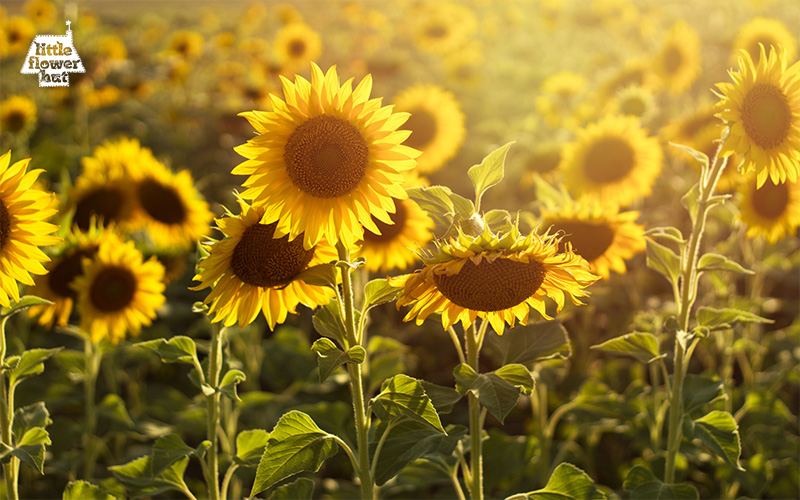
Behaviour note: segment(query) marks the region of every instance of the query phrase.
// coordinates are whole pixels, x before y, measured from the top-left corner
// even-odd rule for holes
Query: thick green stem
[[[365,408],[365,402],[362,378],[362,369],[360,364],[348,363],[348,368],[353,404],[357,438],[358,466],[356,472],[359,478],[362,495],[362,499],[374,499],[374,481],[371,473],[368,443],[368,435],[370,424]],[[346,339],[350,346],[366,344],[366,332],[362,332],[362,339],[357,339],[356,332],[351,271],[350,267],[342,267],[342,290],[345,321]],[[337,243],[338,256],[341,261],[349,262],[349,255],[343,244]]]
[[[471,479],[468,486],[472,500],[483,500],[482,428],[481,407],[477,396],[470,392],[469,397],[470,448],[470,463]],[[466,356],[468,365],[476,372],[479,372],[478,359],[479,361],[479,351],[477,342],[478,340],[474,325],[471,329],[465,329]],[[484,320],[485,323],[489,321]]]
[[[84,380],[84,415],[85,419],[83,440],[84,460],[83,479],[92,480],[98,453],[95,434],[97,423],[96,400],[96,384],[100,366],[102,354],[97,344],[93,342],[89,336],[84,335],[84,349],[86,373]]]
[[[220,500],[219,467],[218,454],[219,450],[217,430],[220,424],[219,408],[220,404],[220,394],[217,390],[222,366],[222,333],[219,325],[215,323],[212,327],[211,349],[208,370],[207,383],[215,389],[214,393],[206,397],[207,409],[207,439],[212,443],[207,453],[207,475],[206,480],[208,495],[211,500]]]
[[[689,330],[690,314],[697,296],[698,280],[697,264],[699,259],[701,243],[710,206],[709,204],[720,176],[727,162],[727,158],[720,160],[718,155],[722,145],[721,143],[713,160],[708,169],[704,169],[701,176],[697,210],[688,244],[683,251],[681,262],[680,285],[680,299],[677,305],[679,330],[676,334],[673,375],[667,443],[667,454],[665,468],[664,481],[668,484],[675,482],[675,462],[682,438],[683,402],[682,392],[684,378],[691,355],[691,350],[687,355],[686,346]]]
[[[12,440],[12,428],[14,409],[13,392],[10,388],[7,392],[5,371],[0,371],[0,431],[2,435],[2,443],[10,447],[14,447]],[[11,457],[10,461],[3,465],[4,476],[6,488],[6,497],[11,500],[19,500],[17,475],[19,460],[15,457]],[[7,315],[0,320],[0,363],[4,364],[7,346],[6,342],[5,329],[8,318]]]

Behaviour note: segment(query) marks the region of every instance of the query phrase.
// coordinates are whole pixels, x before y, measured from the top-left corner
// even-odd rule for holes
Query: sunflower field
[[[418,499],[595,500],[800,499],[800,3],[795,0],[196,0],[148,1],[6,0],[0,11],[0,499]]]

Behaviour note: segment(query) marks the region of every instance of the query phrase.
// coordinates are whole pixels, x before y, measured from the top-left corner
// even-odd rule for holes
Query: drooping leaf
[[[389,284],[387,279],[374,279],[367,283],[365,290],[365,301],[364,308],[365,310],[378,305],[395,300],[399,296],[403,289],[402,287],[396,287]]]
[[[499,368],[492,373],[513,386],[517,387],[521,392],[523,394],[529,395],[533,391],[535,382],[533,376],[528,368],[520,364],[508,364]]]
[[[338,447],[331,435],[321,430],[309,416],[301,412],[294,410],[283,415],[269,435],[268,442],[258,467],[255,480],[250,495],[251,497],[280,481],[302,471],[317,472],[324,461],[338,451]]]
[[[720,309],[704,306],[697,309],[697,322],[699,326],[707,327],[712,330],[717,329],[726,329],[731,327],[735,322],[752,323],[771,323],[774,321],[743,310],[732,308],[724,308]]]
[[[680,257],[670,248],[657,242],[652,239],[646,239],[646,263],[648,267],[657,271],[666,277],[671,283],[677,283],[677,278],[680,273]]]
[[[167,491],[174,490],[183,491],[188,490],[183,478],[190,457],[184,457],[176,461],[172,465],[155,477],[151,476],[151,456],[144,456],[122,465],[109,467],[109,469],[116,478],[126,486],[129,495],[135,497],[150,496]]]
[[[40,474],[44,474],[43,468],[46,445],[52,444],[48,433],[43,427],[34,427],[27,430],[22,437],[17,443],[11,454],[16,457],[22,462],[37,470]]]
[[[44,402],[37,402],[22,408],[18,408],[15,412],[12,427],[12,431],[15,438],[15,442],[19,443],[24,435],[30,430],[36,427],[45,428],[52,422],[49,417],[49,413],[45,406]]]
[[[675,227],[669,226],[659,227],[651,228],[644,232],[644,236],[665,238],[666,239],[681,245],[685,244],[685,240],[683,239],[683,235],[680,230]]]
[[[697,271],[703,271],[722,270],[736,272],[744,274],[755,274],[754,272],[745,268],[738,263],[727,258],[726,256],[714,253],[706,253],[700,257],[697,267]]]
[[[268,496],[268,500],[312,500],[315,485],[313,480],[301,477],[294,481],[283,485],[277,488]]]
[[[51,301],[32,295],[26,295],[21,297],[19,301],[11,304],[12,305],[8,308],[3,307],[0,313],[0,317],[6,317],[11,316],[30,307],[38,305],[48,305],[53,303]]]
[[[692,221],[696,223],[699,208],[698,203],[700,192],[700,188],[699,183],[695,183],[692,187],[681,199],[682,204],[686,208],[690,215]]]
[[[237,385],[246,380],[246,375],[241,370],[235,369],[230,369],[225,373],[220,382],[219,389],[220,393],[221,393],[233,401],[237,402],[241,401],[237,393]]]
[[[606,341],[597,345],[592,346],[590,348],[614,353],[631,356],[644,363],[648,363],[659,357],[659,344],[657,339],[653,334],[645,332],[633,332]]]
[[[353,346],[345,352],[338,348],[330,339],[323,337],[315,341],[311,348],[318,355],[319,373],[320,383],[324,382],[334,370],[343,364],[349,362],[356,363],[360,363],[364,361],[367,352],[362,347],[357,345]]]
[[[468,175],[472,182],[475,189],[475,206],[480,208],[480,202],[485,191],[501,182],[504,175],[504,163],[508,150],[514,142],[510,142],[497,149],[487,155],[479,165],[475,165],[468,170]]]
[[[82,480],[68,482],[61,499],[66,500],[115,500],[115,497],[107,492],[99,486]]]
[[[338,276],[335,266],[331,263],[325,263],[309,267],[296,276],[295,279],[303,281],[309,285],[318,286],[326,286],[334,289],[337,286]]]
[[[125,406],[124,400],[117,394],[110,393],[106,395],[97,407],[98,412],[98,416],[109,419],[122,425],[129,428],[135,426]]]
[[[726,397],[724,390],[724,385],[721,380],[702,375],[690,374],[686,374],[684,378],[682,394],[684,413],[689,414],[707,405]]]
[[[318,308],[312,319],[313,326],[319,334],[337,341],[341,345],[345,345],[346,332],[343,321],[340,316],[339,308],[336,301],[332,300],[329,303]]]
[[[680,144],[669,142],[670,145],[683,151],[687,153],[692,156],[694,160],[698,162],[703,170],[707,170],[709,165],[709,160],[708,156],[704,153],[687,146]]]
[[[453,388],[441,386],[422,380],[420,380],[426,393],[430,399],[438,414],[449,414],[452,410],[455,404],[462,398],[462,394]]]
[[[41,373],[44,371],[44,361],[45,361],[63,348],[55,348],[53,349],[32,349],[24,351],[18,356],[12,357],[17,360],[8,374],[9,380],[9,386],[13,387],[23,380]],[[12,361],[9,357],[9,365]]]
[[[469,365],[461,364],[454,369],[457,390],[461,393],[472,392],[483,406],[502,423],[505,418],[516,405],[520,395],[520,389],[495,373],[477,374]]]
[[[526,498],[532,500],[604,500],[608,497],[602,491],[598,489],[594,482],[585,472],[573,465],[568,463],[561,463],[556,467],[544,488],[526,493]]]
[[[197,358],[197,354],[195,342],[192,338],[185,336],[176,336],[169,339],[157,339],[138,343],[134,345],[148,349],[158,353],[162,361],[166,363],[175,363],[180,362],[182,363],[193,364]]]
[[[744,470],[739,461],[741,453],[741,443],[737,424],[731,413],[715,410],[694,421],[694,437],[698,439],[712,451],[730,465],[740,470]]]
[[[487,341],[492,353],[501,365],[513,363],[527,364],[534,361],[555,358],[567,359],[571,352],[566,330],[559,320],[534,322],[524,326],[520,326],[505,335],[487,335]]]
[[[233,460],[241,466],[252,467],[257,467],[267,445],[269,435],[266,430],[259,429],[241,431],[237,436],[236,441],[236,454]]]
[[[404,374],[400,374],[384,382],[380,393],[371,400],[372,409],[381,420],[388,421],[401,416],[430,426],[441,433],[445,433],[438,415],[430,399],[425,392],[424,388],[420,381]]]
[[[179,459],[193,455],[195,453],[195,449],[189,446],[175,433],[170,433],[157,439],[152,448],[152,455],[150,477],[156,477]]]
[[[652,472],[645,468],[637,465],[632,468],[628,473],[623,484],[623,488],[628,491],[632,500],[699,500],[699,494],[695,487],[688,483],[681,483],[667,484],[655,477]]]

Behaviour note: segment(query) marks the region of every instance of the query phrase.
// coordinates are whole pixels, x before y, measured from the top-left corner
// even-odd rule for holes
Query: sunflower
[[[411,131],[411,136],[403,143],[422,152],[417,159],[418,171],[423,174],[429,174],[439,169],[456,154],[464,141],[465,131],[465,117],[458,102],[453,94],[438,86],[420,84],[403,90],[394,98],[395,111],[407,112],[411,115],[401,128]]]
[[[700,40],[695,30],[685,22],[681,20],[674,24],[653,63],[655,72],[660,76],[663,82],[673,94],[678,94],[688,89],[697,78],[701,70],[700,61]]]
[[[528,155],[524,165],[524,169],[520,181],[521,188],[529,188],[535,185],[535,179],[539,176],[551,178],[557,170],[561,161],[564,144],[559,142],[552,141],[548,142],[546,141],[536,145]]]
[[[36,29],[30,20],[21,16],[11,16],[2,22],[0,29],[0,57],[12,56],[26,53],[36,33]]]
[[[303,67],[307,65],[318,58],[322,51],[322,42],[319,34],[310,27],[304,23],[296,22],[287,25],[280,29],[276,35],[273,50],[278,63],[281,67],[292,71],[296,68]]]
[[[627,61],[622,68],[618,69],[601,84],[599,93],[602,98],[607,99],[611,99],[620,91],[630,86],[634,85],[651,92],[658,90],[660,83],[658,76],[654,73],[652,64],[649,60],[642,58],[638,58]]]
[[[380,234],[365,229],[357,256],[362,256],[366,258],[366,268],[373,272],[387,272],[393,269],[405,269],[417,260],[413,247],[422,247],[434,238],[431,232],[434,226],[433,220],[412,200],[395,200],[397,210],[391,217],[394,224],[389,225],[377,220],[373,220],[380,230]]]
[[[93,258],[84,257],[83,262],[83,274],[74,279],[72,286],[77,293],[77,308],[81,318],[79,327],[89,335],[94,343],[106,338],[116,344],[128,334],[137,336],[143,325],[147,327],[156,316],[156,310],[164,304],[164,269],[154,256],[145,261],[131,240],[125,243],[114,238],[101,241]]]
[[[598,201],[612,201],[620,206],[626,206],[637,198],[647,196],[651,191],[652,186],[662,167],[662,151],[657,138],[648,136],[647,131],[640,126],[637,118],[628,116],[609,116],[578,132],[576,140],[565,147],[559,168],[565,171],[567,188],[573,193],[590,197]]]
[[[721,120],[716,116],[716,106],[701,104],[689,113],[682,116],[666,125],[661,129],[660,134],[666,140],[678,144],[693,146],[695,142],[695,138],[709,127],[717,127],[722,124]],[[674,147],[668,150],[677,154]]]
[[[643,124],[649,122],[657,113],[657,106],[655,98],[651,92],[641,87],[632,85],[619,91],[613,100],[609,103],[609,112],[637,117]]]
[[[21,95],[14,95],[0,102],[0,131],[8,132],[14,135],[31,132],[35,126],[37,119],[37,108],[35,103],[30,99]]]
[[[744,155],[743,172],[756,170],[758,187],[762,186],[769,175],[773,183],[785,182],[787,178],[793,182],[797,181],[800,164],[800,62],[788,67],[784,51],[772,48],[767,58],[763,45],[761,46],[760,59],[756,65],[747,52],[742,50],[739,62],[741,72],[728,72],[735,83],[718,83],[720,101],[717,106],[719,115],[730,126],[730,135],[724,143],[720,155],[727,156],[736,153]]]
[[[136,213],[140,224],[144,227],[156,246],[163,248],[190,249],[202,237],[209,233],[209,224],[213,216],[206,201],[202,199],[195,186],[190,172],[186,169],[174,174],[160,163],[155,162],[131,175],[137,208]]]
[[[176,56],[183,60],[192,61],[196,60],[202,55],[204,48],[204,40],[202,35],[194,31],[186,30],[179,30],[174,33],[170,40],[167,54]]]
[[[334,66],[325,74],[312,62],[312,82],[297,75],[294,83],[282,78],[285,102],[273,96],[273,112],[242,112],[260,134],[235,150],[248,159],[233,169],[232,173],[251,176],[242,183],[247,188],[242,194],[243,198],[253,200],[253,204],[266,206],[263,224],[278,223],[275,230],[277,238],[288,234],[291,239],[304,232],[304,245],[308,250],[324,238],[331,243],[342,241],[349,245],[361,238],[362,225],[373,232],[379,232],[370,215],[387,224],[392,223],[389,214],[395,210],[393,198],[404,199],[408,197],[402,187],[403,172],[414,168],[419,152],[401,144],[411,133],[397,130],[408,118],[408,113],[393,113],[392,106],[381,107],[381,99],[369,99],[372,81],[367,75],[353,91],[351,79],[341,86]]]
[[[471,39],[478,27],[477,15],[465,4],[445,1],[419,3],[411,13],[409,17],[415,20],[411,27],[411,36],[422,51],[440,54],[445,54],[455,51]]]
[[[129,179],[92,170],[84,170],[70,191],[67,202],[69,208],[74,209],[73,223],[79,230],[84,232],[89,231],[94,217],[105,226],[114,222],[122,232],[127,232],[130,228],[133,221],[135,202],[135,194]]]
[[[747,50],[752,60],[756,60],[760,53],[760,45],[767,47],[773,46],[778,47],[783,47],[786,52],[786,60],[793,61],[797,56],[797,42],[794,34],[789,31],[784,23],[779,20],[758,17],[752,19],[741,27],[733,44],[732,58],[738,59],[741,50]]]
[[[83,275],[83,262],[85,258],[93,259],[97,252],[100,241],[111,238],[119,240],[118,236],[111,231],[105,231],[93,226],[86,232],[68,232],[64,241],[53,258],[46,266],[48,273],[35,279],[35,283],[29,290],[30,294],[49,300],[51,304],[32,306],[28,311],[30,317],[38,318],[39,324],[50,328],[54,325],[67,326],[78,293],[71,287],[77,277]]]
[[[224,239],[203,245],[209,254],[198,263],[194,280],[201,283],[191,290],[199,290],[214,287],[203,302],[210,305],[209,313],[214,315],[212,322],[224,321],[225,327],[238,323],[241,328],[254,321],[259,312],[263,312],[270,329],[285,321],[288,313],[296,314],[297,305],[302,303],[311,308],[328,303],[333,292],[328,288],[310,285],[294,278],[310,266],[337,260],[336,249],[322,241],[306,250],[300,237],[290,240],[288,236],[276,237],[277,223],[264,224],[262,221],[266,207],[252,207],[242,200],[238,200],[241,210],[238,216],[231,215],[216,220],[218,228],[225,235]]]
[[[566,243],[570,243],[575,254],[582,256],[590,265],[592,270],[607,280],[612,270],[623,275],[626,271],[625,260],[629,259],[645,250],[644,228],[635,222],[640,213],[636,211],[619,212],[617,208],[599,204],[582,204],[574,202],[560,205],[553,210],[542,209],[542,226],[557,234],[564,234],[558,246],[563,251]]]
[[[54,195],[32,187],[43,170],[26,171],[30,159],[18,161],[9,167],[11,156],[10,150],[0,158],[0,305],[10,307],[11,301],[18,302],[20,298],[17,281],[27,285],[34,285],[30,274],[42,275],[47,272],[41,263],[51,260],[37,247],[57,244],[61,239],[51,234],[58,230],[56,225],[44,222],[57,212],[57,203]]]
[[[563,253],[558,253],[558,238],[548,234],[543,236],[533,233],[524,238],[521,234],[515,225],[508,233],[492,235],[486,226],[483,234],[473,237],[460,232],[458,236],[445,241],[435,241],[436,252],[424,252],[421,256],[425,267],[413,273],[388,279],[392,285],[404,287],[396,306],[412,306],[403,320],[408,321],[415,318],[418,325],[433,313],[441,313],[442,325],[446,329],[460,321],[466,329],[479,317],[490,322],[495,331],[502,336],[506,324],[513,327],[516,321],[526,325],[531,307],[549,320],[545,307],[544,296],[549,297],[556,302],[558,312],[563,308],[566,296],[575,304],[582,304],[578,298],[589,295],[583,289],[598,279],[589,269],[585,260],[573,252],[568,243]]]
[[[741,219],[748,227],[746,237],[764,236],[771,244],[787,236],[795,234],[800,224],[800,182],[788,181],[776,184],[769,178],[759,188],[752,178],[740,185],[741,203],[740,201]]]
[[[542,93],[536,97],[535,102],[536,109],[552,127],[560,127],[571,129],[578,127],[593,115],[595,109],[585,99],[584,91],[586,87],[586,78],[576,73],[565,71],[550,76],[543,81],[540,88]]]
[[[50,0],[28,0],[23,4],[23,8],[28,17],[32,20],[35,25],[42,30],[48,29],[54,24],[57,13],[56,7]]]

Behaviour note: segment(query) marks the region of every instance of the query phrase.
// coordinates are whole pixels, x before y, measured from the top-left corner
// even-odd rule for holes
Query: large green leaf
[[[695,487],[688,483],[683,483],[667,484],[657,478],[647,469],[641,466],[634,466],[628,473],[623,484],[623,488],[629,492],[631,500],[699,500],[699,494]]]
[[[532,500],[605,500],[607,497],[602,491],[597,488],[594,482],[585,472],[571,464],[567,463],[560,463],[553,472],[545,487],[539,490],[529,492],[525,494],[526,498]],[[515,498],[520,498],[516,494]]]
[[[236,441],[236,454],[233,460],[241,466],[252,467],[257,467],[267,445],[269,435],[266,430],[259,429],[241,431],[237,436]]]
[[[62,349],[61,347],[52,349],[32,349],[24,351],[18,356],[9,357],[6,361],[12,367],[8,373],[9,381],[9,386],[12,387],[19,383],[23,380],[41,373],[44,371],[44,361],[49,358]]]
[[[268,500],[312,500],[315,484],[312,479],[301,477],[294,481],[283,485],[277,488],[268,496]]]
[[[346,352],[339,349],[329,338],[323,337],[314,342],[311,348],[318,356],[319,376],[320,383],[324,382],[334,371],[338,367],[346,363],[360,363],[364,361],[366,353],[363,347],[357,345],[353,346]]]
[[[697,271],[703,271],[722,270],[747,274],[754,274],[754,272],[745,268],[736,262],[727,258],[726,256],[720,254],[710,253],[706,253],[700,257],[697,267]]]
[[[6,317],[11,316],[30,307],[38,305],[48,305],[53,303],[51,301],[32,295],[21,296],[19,301],[11,304],[9,308],[3,307],[0,313],[0,317]]]
[[[670,248],[651,239],[646,239],[646,263],[648,267],[657,271],[666,277],[672,283],[677,283],[677,278],[680,273],[680,257]]]
[[[376,475],[375,480],[378,485],[382,485],[393,477],[406,466],[418,458],[434,455],[450,457],[458,442],[466,433],[466,428],[462,426],[456,427],[448,427],[448,434],[443,434],[424,424],[409,420],[401,422],[393,427],[383,445],[376,467]],[[381,436],[388,423],[382,421],[375,431],[375,436]],[[374,457],[377,442],[375,441],[370,444],[371,453]]]
[[[454,369],[454,375],[456,382],[456,389],[462,394],[472,392],[483,406],[502,423],[505,418],[516,405],[522,390],[495,373],[477,374],[469,365],[461,364]]]
[[[400,374],[384,382],[380,393],[371,400],[371,405],[374,412],[381,420],[388,421],[402,416],[427,425],[440,432],[445,433],[438,415],[430,399],[425,392],[424,388],[420,381],[404,374]]]
[[[337,285],[338,277],[338,273],[335,267],[332,263],[326,263],[309,267],[296,276],[294,279],[301,280],[310,285],[317,286],[326,286],[334,289]]]
[[[313,326],[319,334],[337,341],[341,345],[345,345],[346,331],[340,313],[337,301],[331,300],[329,303],[318,308],[312,319]]]
[[[148,349],[158,353],[162,361],[166,363],[175,363],[179,362],[184,363],[193,364],[198,361],[195,342],[192,338],[185,336],[176,336],[169,339],[157,339],[144,342],[140,342],[134,345]]]
[[[518,327],[504,335],[487,335],[489,347],[501,365],[512,363],[526,364],[539,360],[555,358],[567,359],[571,352],[566,330],[558,319],[551,321],[542,321]]]
[[[724,385],[721,380],[702,375],[688,374],[684,377],[682,396],[685,414],[689,414],[713,402],[726,397],[724,390]]]
[[[294,410],[283,415],[269,435],[268,442],[258,467],[255,480],[250,495],[251,497],[268,488],[278,482],[299,472],[306,471],[317,472],[324,461],[338,451],[338,447],[331,435],[321,430],[309,416],[301,412]]]
[[[375,279],[368,282],[365,288],[365,299],[364,310],[384,303],[393,301],[399,296],[403,289],[402,287],[397,287],[390,285],[387,279],[381,278],[383,279]]]
[[[107,492],[99,486],[82,480],[68,482],[61,499],[66,500],[115,500],[115,497]]]
[[[739,461],[741,453],[741,443],[737,424],[731,413],[715,410],[694,421],[693,433],[695,438],[699,440],[718,456],[730,465],[740,470],[744,470]]]
[[[27,430],[19,441],[17,441],[16,446],[10,454],[20,459],[24,463],[37,470],[40,474],[44,474],[43,468],[46,445],[52,444],[48,433],[43,427],[34,427]]]
[[[591,346],[591,348],[613,353],[632,356],[641,362],[648,363],[659,357],[659,344],[657,339],[652,333],[638,332],[633,332],[606,341],[597,345]]]
[[[438,414],[449,414],[452,410],[455,404],[462,398],[462,394],[450,387],[441,386],[422,380],[420,380],[427,395],[430,399]]]
[[[774,321],[746,311],[733,308],[724,308],[720,309],[704,306],[697,309],[697,318],[698,326],[706,327],[712,330],[731,328],[732,324],[737,322],[750,323],[771,323]]]
[[[211,445],[210,441],[205,441],[196,449],[189,446],[176,434],[171,433],[157,439],[153,446],[152,455],[150,477],[157,477],[169,467],[177,461],[185,457],[196,456],[201,459],[205,452]]]
[[[510,142],[497,149],[487,155],[479,165],[475,165],[468,170],[468,175],[472,182],[475,189],[475,206],[480,207],[482,197],[485,191],[501,182],[504,175],[504,166],[505,158],[509,149],[513,142]]]
[[[449,226],[457,219],[469,219],[474,211],[474,206],[472,202],[452,192],[447,186],[438,186],[426,187],[413,187],[406,190],[409,196],[440,225]]]
[[[41,428],[45,428],[52,422],[49,417],[49,413],[45,406],[44,402],[39,402],[17,409],[14,415],[12,430],[16,442],[19,443],[24,435],[30,430],[37,427]]]
[[[190,457],[184,457],[176,461],[168,468],[155,477],[151,476],[151,456],[144,456],[122,465],[109,467],[109,469],[116,478],[125,485],[129,495],[135,497],[150,496],[167,491],[173,490],[184,491],[188,489],[183,479],[184,473]]]

